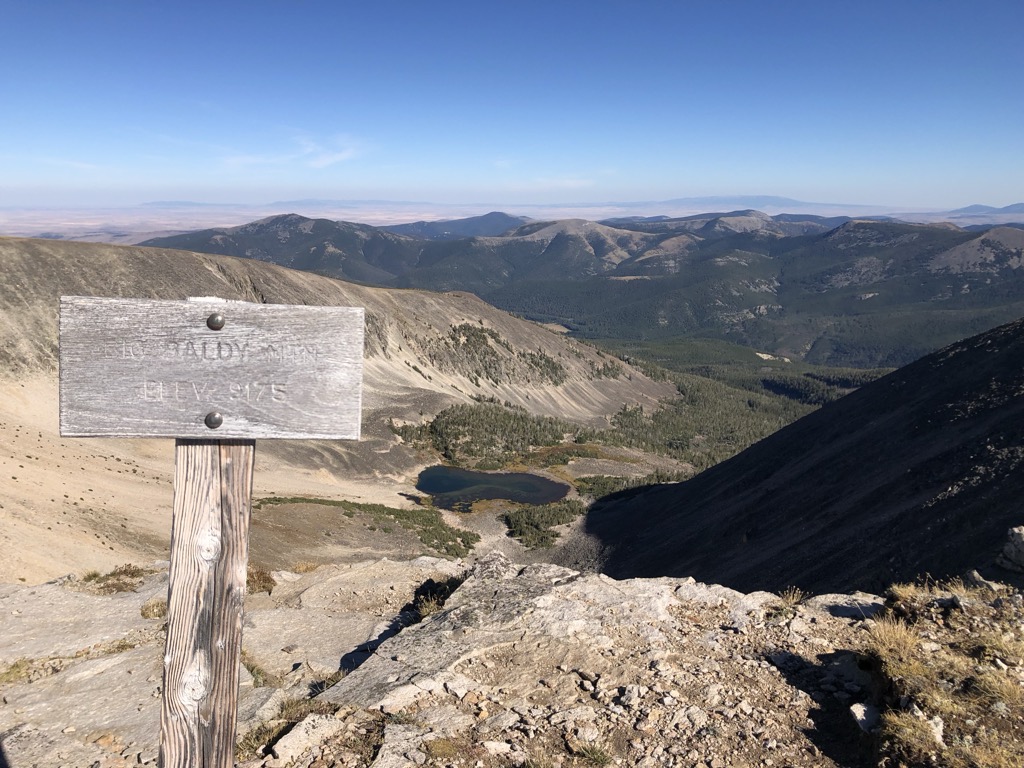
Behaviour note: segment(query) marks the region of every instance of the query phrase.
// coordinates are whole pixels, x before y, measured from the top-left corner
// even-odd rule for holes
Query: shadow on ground
[[[809,711],[809,725],[803,732],[820,753],[844,768],[874,768],[877,764],[875,738],[862,730],[850,710],[852,704],[869,701],[873,698],[871,674],[857,654],[847,651],[840,651],[818,655],[814,661],[783,650],[767,655],[767,660],[777,668],[791,685],[807,694],[817,706]]]

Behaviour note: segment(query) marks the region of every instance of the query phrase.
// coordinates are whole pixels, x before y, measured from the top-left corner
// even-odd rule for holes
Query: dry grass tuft
[[[796,609],[803,601],[807,596],[802,590],[794,586],[790,586],[782,591],[779,595],[779,601],[768,607],[765,613],[767,619],[785,619],[792,618],[796,613]]]
[[[306,717],[312,714],[332,715],[338,710],[338,706],[322,700],[298,698],[283,701],[276,717],[262,724],[245,735],[236,745],[236,760],[246,760],[262,756],[275,743]]]
[[[613,763],[613,758],[605,748],[597,744],[580,744],[573,749],[574,753],[585,760],[589,764],[595,766],[607,766]]]
[[[897,603],[915,601],[920,599],[928,594],[928,587],[920,583],[896,583],[889,587],[887,596],[893,601]]]
[[[1024,702],[1024,683],[1019,679],[1013,680],[1006,672],[996,669],[987,671],[968,681],[972,689],[990,706],[1001,704],[1008,707],[1020,707]]]
[[[440,582],[432,578],[426,581],[417,588],[412,603],[406,606],[403,611],[412,615],[410,624],[415,624],[440,611],[454,591],[464,582],[468,575],[467,572],[459,575],[443,578]]]
[[[140,609],[141,617],[148,619],[161,619],[167,616],[168,603],[165,598],[154,597],[144,602]]]
[[[247,594],[255,594],[261,592],[271,593],[276,584],[270,572],[266,569],[254,565],[250,563],[247,567],[246,590]]]
[[[255,687],[280,687],[282,681],[280,677],[270,672],[260,665],[248,652],[243,649],[240,656],[241,663],[253,677],[253,683]]]
[[[801,589],[795,586],[790,586],[782,591],[779,596],[785,606],[793,608],[802,603],[807,596]]]
[[[913,628],[903,620],[888,614],[876,619],[870,628],[868,644],[868,651],[876,656],[884,664],[905,663],[913,660],[917,657],[920,638]]]
[[[896,766],[943,766],[947,768],[1006,768],[1024,765],[1024,596],[1007,588],[965,584],[961,579],[943,583],[931,582],[894,585],[889,591],[887,613],[872,623],[865,648],[887,684],[886,696],[889,710],[883,713],[880,744],[882,764]]]
[[[134,591],[139,587],[146,576],[156,572],[155,570],[143,568],[132,564],[124,564],[115,568],[107,574],[102,574],[94,570],[86,572],[82,578],[82,582],[90,587],[99,594],[109,594]]]
[[[942,746],[936,739],[936,733],[925,719],[908,711],[890,711],[883,714],[881,724],[881,742],[898,746],[901,757],[911,760],[911,765],[935,765],[935,761],[940,753]]]

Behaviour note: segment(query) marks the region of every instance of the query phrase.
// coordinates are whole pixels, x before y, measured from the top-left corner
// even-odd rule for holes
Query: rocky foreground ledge
[[[276,573],[273,592],[248,596],[243,641],[246,662],[239,705],[240,766],[297,766],[583,766],[866,766],[874,691],[858,651],[882,599],[868,595],[824,595],[800,601],[798,595],[747,594],[677,578],[617,580],[545,564],[517,566],[495,552],[472,565],[432,558],[326,566],[307,574]],[[35,587],[0,586],[0,749],[8,767],[122,766],[156,764],[164,623],[157,608],[166,592],[166,571],[140,576],[130,591],[96,595],[83,581],[67,578]]]

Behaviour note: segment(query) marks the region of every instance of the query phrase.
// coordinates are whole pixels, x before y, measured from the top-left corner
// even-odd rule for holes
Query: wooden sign
[[[187,437],[211,439],[252,438],[299,438],[354,439],[359,438],[364,316],[363,308],[259,304],[211,299],[172,301],[78,297],[60,298],[60,429],[62,436]]]
[[[176,437],[175,466],[159,765],[163,768],[233,768],[238,682],[256,437],[351,439],[359,438],[364,315],[362,308],[272,305],[207,299],[179,301],[62,297],[60,311],[60,428],[62,436]]]

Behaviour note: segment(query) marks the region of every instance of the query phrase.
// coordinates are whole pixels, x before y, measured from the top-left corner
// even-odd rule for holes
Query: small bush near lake
[[[657,472],[642,476],[626,477],[603,475],[596,475],[580,477],[573,481],[580,494],[596,499],[624,490],[650,485],[665,483],[679,482],[692,477],[693,473],[689,471],[657,471]]]

